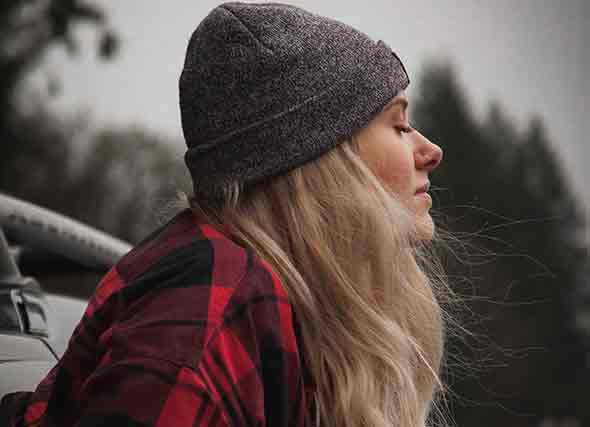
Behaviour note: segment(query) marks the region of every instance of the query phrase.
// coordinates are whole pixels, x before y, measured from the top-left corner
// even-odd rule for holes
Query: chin
[[[425,215],[419,218],[417,222],[416,229],[417,239],[423,241],[430,241],[433,239],[435,231],[435,226],[431,216],[427,212]]]

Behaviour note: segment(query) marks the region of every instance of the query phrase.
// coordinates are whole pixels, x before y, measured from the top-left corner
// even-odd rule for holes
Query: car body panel
[[[30,391],[34,390],[39,382],[46,376],[49,371],[57,362],[57,358],[43,338],[23,335],[4,333],[0,333],[0,398],[8,393],[19,391]]]

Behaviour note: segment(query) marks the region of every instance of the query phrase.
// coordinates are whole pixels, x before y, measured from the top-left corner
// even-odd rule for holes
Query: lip
[[[416,195],[423,194],[424,194],[428,192],[430,187],[430,182],[428,181],[424,184],[416,190]]]
[[[432,204],[432,199],[430,195],[428,193],[424,192],[420,192],[415,194],[415,197],[426,200],[427,201],[431,204]]]

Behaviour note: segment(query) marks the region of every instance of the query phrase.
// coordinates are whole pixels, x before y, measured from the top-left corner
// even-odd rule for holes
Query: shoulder
[[[197,222],[188,209],[173,218],[138,244],[115,265],[103,278],[98,285],[91,303],[98,307],[112,297],[118,298],[118,309],[124,309],[155,293],[162,294],[167,290],[171,293],[195,292],[201,294],[207,290],[222,288],[229,289],[234,288],[246,274],[253,257],[248,251],[217,231],[210,225]]]
[[[268,263],[256,256],[252,251],[237,244],[209,224],[198,223],[189,211],[185,211],[139,244],[116,265],[102,280],[89,304],[83,323],[94,323],[99,318],[99,329],[112,329],[107,344],[115,349],[124,349],[126,357],[132,353],[149,357],[156,356],[193,366],[210,341],[222,330],[233,330],[243,334],[245,327],[255,332],[261,332],[267,337],[287,334],[288,340],[292,339],[292,311],[283,285]],[[288,342],[285,347],[294,348]],[[248,325],[244,322],[255,322]]]
[[[199,222],[189,210],[185,210],[140,243],[117,264],[116,269],[119,274],[126,283],[136,282],[145,276],[152,276],[156,273],[165,271],[168,276],[176,276],[181,280],[187,280],[194,283],[230,285],[238,281],[245,273],[247,266],[248,251],[240,246],[208,224]]]

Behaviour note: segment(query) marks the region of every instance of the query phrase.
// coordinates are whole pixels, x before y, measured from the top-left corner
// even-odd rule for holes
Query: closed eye
[[[407,126],[396,126],[396,130],[401,133],[410,133],[414,131],[414,128],[409,125]]]

